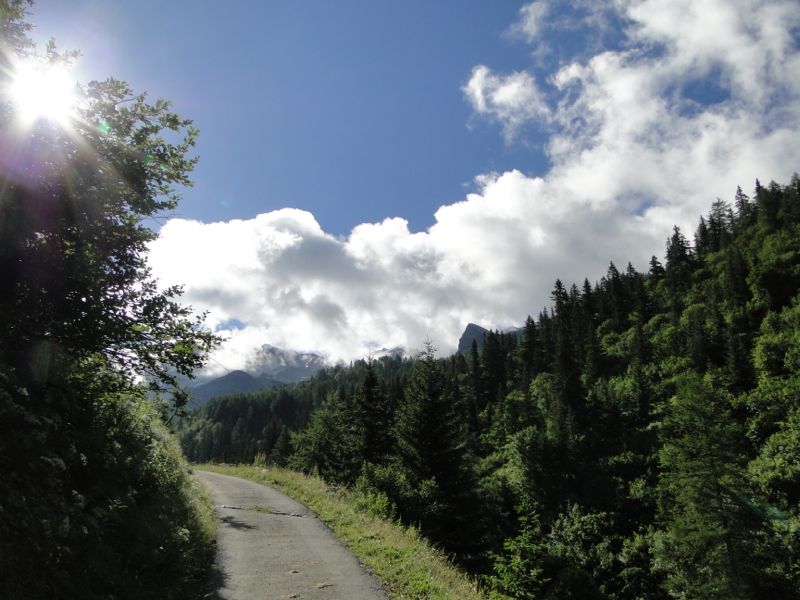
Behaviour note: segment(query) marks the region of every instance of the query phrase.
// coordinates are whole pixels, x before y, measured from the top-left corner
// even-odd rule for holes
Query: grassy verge
[[[323,481],[284,469],[247,466],[200,465],[196,468],[239,477],[270,485],[309,507],[356,556],[383,581],[389,594],[396,599],[481,600],[486,598],[465,575],[450,563],[445,555],[435,549],[413,529],[379,517],[371,509],[372,499],[354,491],[330,487]]]

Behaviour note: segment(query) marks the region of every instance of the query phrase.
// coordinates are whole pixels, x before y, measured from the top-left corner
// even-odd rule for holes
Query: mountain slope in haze
[[[247,370],[234,370],[222,376],[196,386],[191,391],[189,408],[198,408],[214,398],[225,395],[252,392],[295,383],[312,376],[323,368],[330,366],[322,355],[311,352],[300,352],[278,348],[269,344],[264,344],[253,359],[247,364]]]
[[[254,376],[242,370],[235,370],[225,375],[195,387],[191,391],[191,396],[189,404],[189,408],[198,408],[212,399],[219,396],[237,393],[250,392],[279,386],[283,383],[266,375]]]
[[[279,348],[268,344],[263,344],[254,358],[247,364],[247,372],[265,376],[283,383],[295,383],[314,374],[318,371],[330,365],[323,355],[313,352],[301,352]]]

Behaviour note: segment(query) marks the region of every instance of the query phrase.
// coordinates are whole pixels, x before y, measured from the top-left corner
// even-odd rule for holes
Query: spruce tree
[[[465,456],[466,440],[466,427],[458,398],[454,397],[441,365],[436,359],[433,346],[428,342],[422,355],[417,359],[412,377],[406,387],[405,395],[397,410],[394,430],[396,439],[399,464],[414,493],[410,508],[410,518],[419,522],[423,529],[436,541],[451,550],[462,553],[474,542],[468,533],[471,528],[469,515],[474,515],[474,481]]]
[[[754,553],[758,522],[743,500],[748,494],[742,462],[743,431],[731,416],[730,399],[709,379],[692,373],[682,377],[677,393],[665,408],[662,430],[660,497],[659,517],[663,528],[658,537],[656,557],[660,568],[667,573],[667,587],[676,597],[718,599],[722,600],[753,598],[759,577],[757,561]]]
[[[364,462],[379,463],[384,461],[390,452],[392,443],[391,434],[391,424],[393,416],[388,397],[382,387],[375,370],[375,365],[373,359],[367,359],[364,375],[354,395],[352,410],[355,431],[359,448],[360,457]]]

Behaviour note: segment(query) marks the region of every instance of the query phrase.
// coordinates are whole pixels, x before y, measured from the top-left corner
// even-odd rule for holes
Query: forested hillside
[[[718,200],[700,220],[692,241],[676,227],[667,241],[665,259],[652,258],[646,272],[611,265],[598,283],[554,283],[552,305],[527,321],[521,335],[489,332],[482,349],[437,360],[432,345],[415,361],[389,360],[359,362],[350,368],[328,370],[296,388],[214,401],[186,423],[181,442],[191,458],[250,461],[257,455],[319,474],[331,482],[372,489],[386,495],[400,520],[413,523],[483,579],[499,598],[800,598],[800,188],[800,178],[785,185],[757,186],[752,198],[739,190],[731,205]]]
[[[291,453],[290,432],[299,430],[308,423],[309,415],[330,396],[353,397],[369,368],[363,360],[348,367],[337,366],[323,370],[313,377],[290,387],[273,388],[251,393],[231,394],[213,399],[183,421],[179,431],[182,446],[188,458],[194,462],[218,461],[251,463],[258,455],[268,456],[271,462],[283,466]],[[394,407],[402,396],[404,384],[413,369],[413,361],[395,356],[387,357],[371,362],[371,369],[379,374],[382,389]]]

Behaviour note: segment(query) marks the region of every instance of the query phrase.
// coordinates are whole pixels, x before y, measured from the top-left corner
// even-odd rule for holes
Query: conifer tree
[[[758,217],[765,231],[770,233],[776,230],[779,225],[779,213],[781,206],[781,196],[780,189],[775,182],[771,182],[765,189],[756,179],[755,201],[756,199]]]
[[[269,456],[270,462],[280,467],[286,466],[292,451],[291,448],[291,441],[289,432],[285,425],[281,425],[280,432],[273,447]]]
[[[736,216],[735,223],[737,230],[742,230],[747,228],[754,224],[757,216],[756,210],[756,206],[738,185],[734,203]]]
[[[527,390],[533,377],[537,372],[536,355],[538,342],[537,337],[537,329],[536,324],[529,315],[526,319],[523,329],[520,343],[517,354],[518,370],[518,387],[523,390]]]
[[[397,410],[395,424],[395,434],[399,464],[414,493],[410,506],[411,518],[418,521],[429,535],[452,550],[462,549],[475,542],[466,534],[470,530],[469,517],[474,514],[474,479],[465,457],[466,431],[463,413],[444,374],[441,364],[436,360],[434,347],[428,342],[425,350],[416,362],[413,375],[406,387],[406,393]]]
[[[482,395],[482,373],[479,353],[476,340],[473,339],[470,351],[469,362],[467,368],[467,372],[462,376],[463,382],[462,386],[463,400],[466,413],[467,427],[470,437],[474,439],[480,429],[479,416],[479,406]]]
[[[381,385],[376,373],[374,361],[370,358],[366,362],[366,370],[357,390],[354,395],[352,412],[361,457],[364,461],[378,464],[384,461],[390,452],[392,443],[391,432],[391,424],[393,416],[387,395]]]
[[[678,227],[673,227],[673,235],[667,240],[666,255],[665,280],[667,287],[667,297],[672,319],[677,323],[686,301],[685,295],[691,284],[692,264],[693,255],[688,242]]]
[[[486,398],[484,408],[488,405],[495,407],[504,398],[507,391],[507,377],[506,368],[507,356],[503,342],[503,335],[498,331],[489,331],[485,337],[485,342],[482,352],[482,359],[484,379],[484,387]]]
[[[657,546],[658,565],[667,573],[667,586],[676,597],[719,599],[742,599],[754,597],[758,579],[757,562],[754,556],[756,523],[746,504],[741,501],[748,495],[741,456],[744,436],[735,420],[731,418],[729,397],[718,391],[712,381],[690,373],[682,378],[676,395],[667,406],[662,425],[663,445],[659,455],[663,471],[659,483],[661,495],[660,517],[663,527]]]
[[[698,227],[695,233],[695,249],[699,256],[708,252],[711,246],[711,234],[703,216],[701,216]]]

